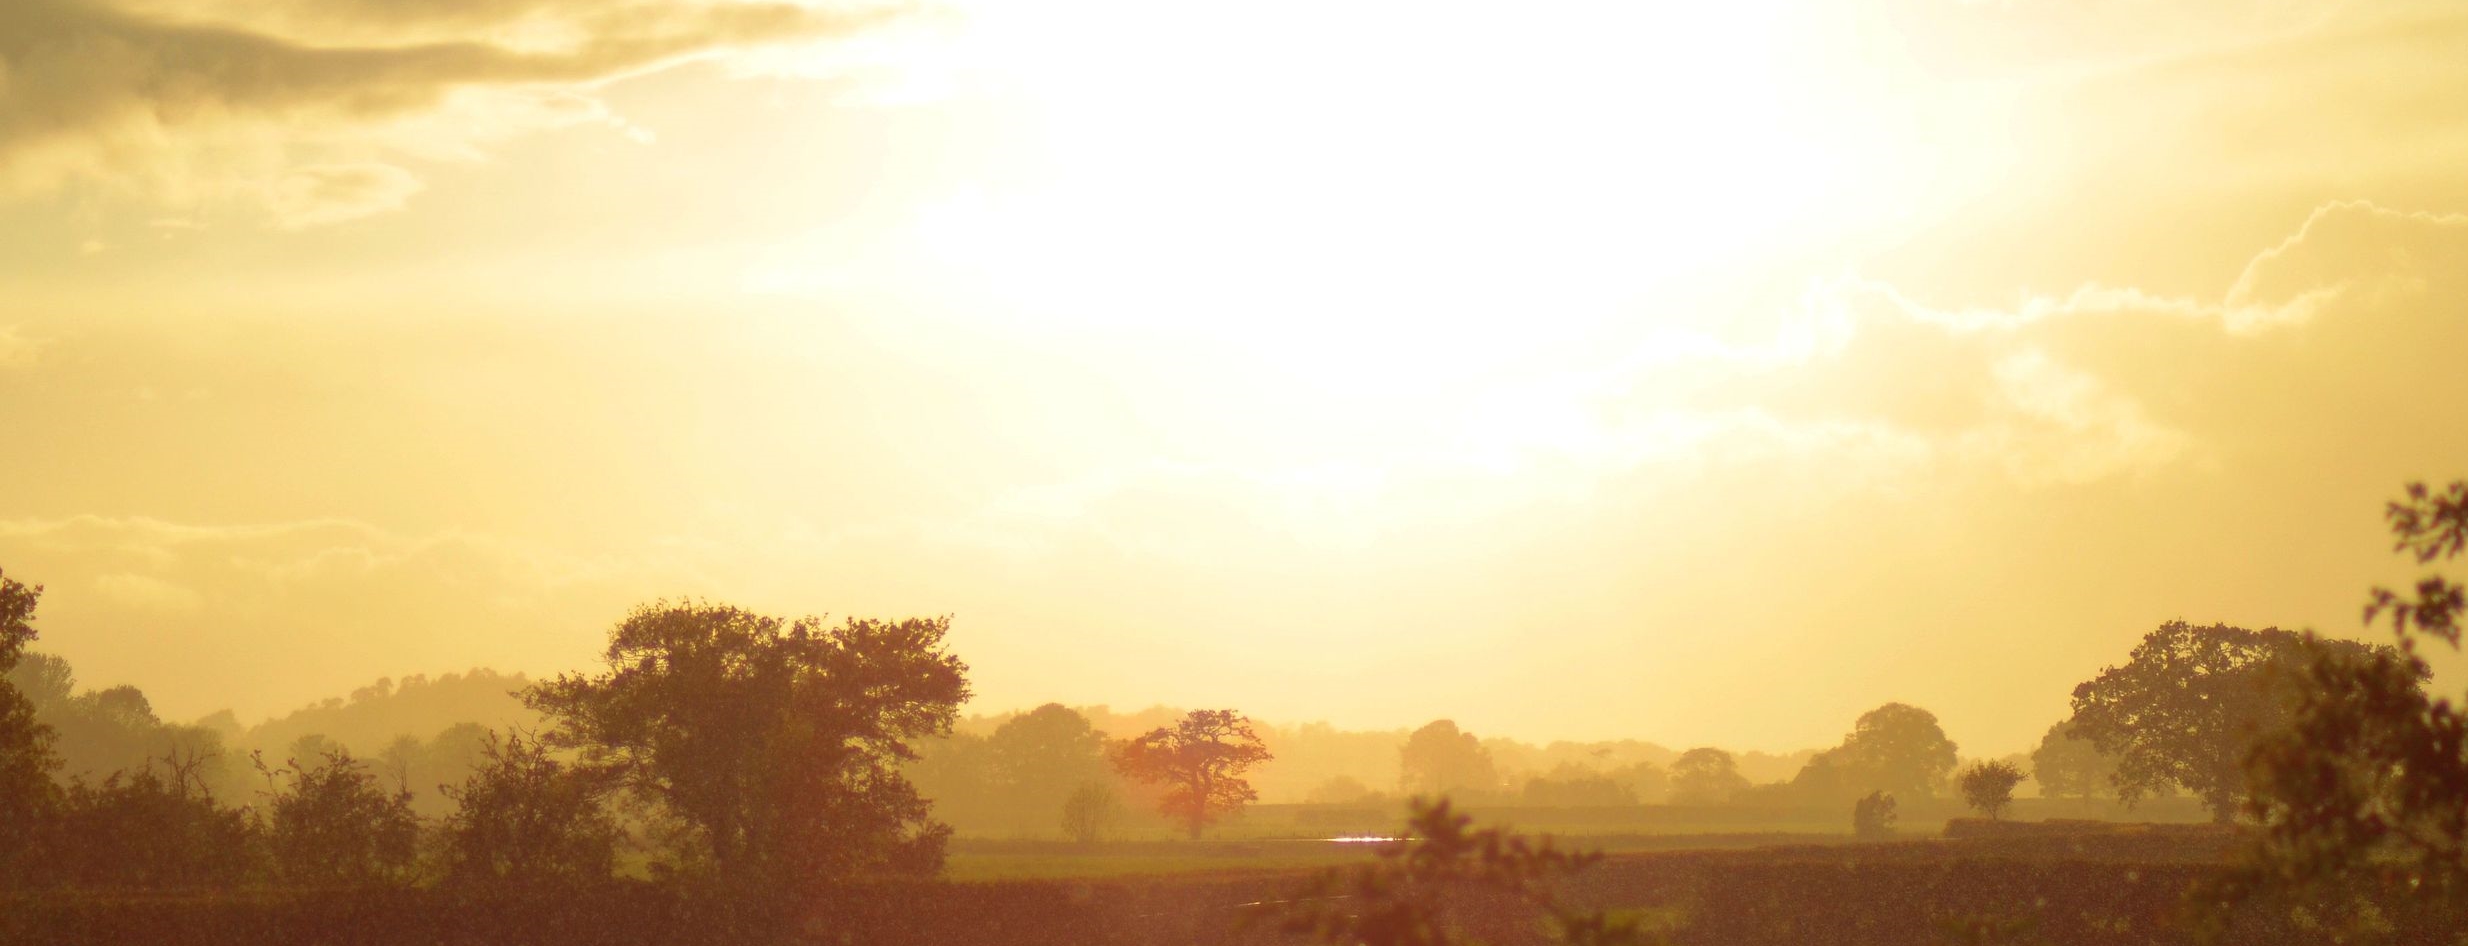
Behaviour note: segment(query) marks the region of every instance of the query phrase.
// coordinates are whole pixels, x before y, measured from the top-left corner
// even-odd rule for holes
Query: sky
[[[1834,744],[1861,711],[1892,700],[1930,708],[1969,755],[2024,751],[2065,711],[2070,691],[2168,619],[2356,634],[2368,587],[2413,580],[2380,519],[2405,482],[2468,477],[2468,6],[2403,0],[1735,0],[1721,4],[1285,2],[1211,6],[1086,0],[833,4],[746,0],[10,0],[0,30],[0,570],[47,587],[38,628],[87,684],[136,683],[165,717],[267,716],[383,678],[484,666],[539,675],[587,668],[629,607],[696,596],[782,614],[949,615],[982,712],[1046,703],[1236,707],[1264,719],[1388,729],[1448,716],[1478,734],[1786,750]]]

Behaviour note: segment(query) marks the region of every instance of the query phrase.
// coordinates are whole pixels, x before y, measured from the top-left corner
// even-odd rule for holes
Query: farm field
[[[757,916],[643,885],[564,896],[459,896],[441,891],[60,897],[9,904],[0,917],[0,941],[34,943],[284,944],[345,942],[375,944],[755,943],[976,944],[987,946],[1087,946],[1091,944],[1268,944],[1286,941],[1258,921],[1311,870],[1363,856],[1358,850],[1321,856],[1299,845],[1229,844],[1212,853],[1171,853],[1159,844],[1032,862],[1030,851],[955,851],[951,881],[863,884],[806,902],[793,916]],[[1746,946],[1817,943],[1895,946],[1959,942],[2130,944],[2193,942],[2177,915],[2185,886],[2218,870],[2239,840],[2233,832],[2189,826],[2134,826],[2095,833],[1614,853],[1570,883],[1570,898],[1591,906],[1648,911],[1683,944]],[[1471,920],[1503,943],[1526,942],[1527,925],[1516,915],[1482,915],[1478,904]],[[2231,942],[2297,942],[2298,930],[2254,916]]]

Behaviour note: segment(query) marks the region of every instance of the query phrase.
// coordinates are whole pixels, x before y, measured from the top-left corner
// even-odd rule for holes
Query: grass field
[[[545,896],[419,890],[59,895],[0,901],[0,943],[252,946],[346,943],[362,946],[633,944],[737,946],[1093,946],[1170,943],[1197,946],[1271,946],[1294,943],[1259,925],[1309,870],[1368,856],[1365,847],[1308,842],[1126,842],[1080,850],[1055,842],[962,842],[953,853],[951,876],[939,881],[878,881],[818,891],[786,914],[644,884]],[[2242,839],[2235,831],[2202,826],[2045,826],[2037,833],[2001,828],[1978,837],[1853,844],[1834,837],[1637,835],[1607,838],[1614,853],[1565,888],[1573,902],[1647,912],[1670,924],[1679,946],[1930,946],[1953,942],[2133,946],[2196,942],[2183,923],[2186,889],[2220,871]],[[2247,910],[2231,943],[2319,943],[2282,911]],[[1530,918],[1477,912],[1469,918],[1495,931],[1498,946],[1532,942]]]

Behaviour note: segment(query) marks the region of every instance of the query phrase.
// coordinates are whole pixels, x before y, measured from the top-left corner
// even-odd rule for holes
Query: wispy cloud
[[[438,0],[402,4],[325,0],[260,4],[170,4],[97,0],[14,0],[0,8],[0,196],[47,191],[83,182],[146,192],[173,205],[236,192],[264,194],[277,226],[313,226],[399,205],[347,200],[301,209],[298,177],[335,164],[375,166],[373,155],[410,148],[435,153],[470,152],[490,138],[565,122],[608,119],[590,90],[610,79],[740,49],[842,36],[891,15],[882,8],[828,10],[784,2],[661,3],[542,0],[503,4]],[[445,140],[407,142],[389,130],[449,110],[469,119],[424,127]],[[408,193],[400,176],[381,190],[398,199]],[[363,199],[371,192],[365,174],[356,190]]]

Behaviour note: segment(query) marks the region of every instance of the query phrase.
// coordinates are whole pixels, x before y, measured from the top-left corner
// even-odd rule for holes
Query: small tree
[[[251,757],[270,785],[265,828],[278,872],[290,883],[311,886],[362,886],[406,880],[417,854],[418,819],[411,810],[408,792],[387,792],[362,762],[340,749],[331,751],[315,767],[303,767],[295,760],[280,769],[268,767],[258,755]]]
[[[1989,761],[1975,764],[1963,772],[1959,779],[1959,788],[1967,803],[1993,820],[2000,819],[2002,811],[2011,804],[2013,790],[2029,777],[2013,764],[2002,761]]]
[[[1104,783],[1091,781],[1082,785],[1063,803],[1061,810],[1061,827],[1065,836],[1082,845],[1095,845],[1120,812],[1121,804],[1115,792]]]
[[[1207,824],[1257,798],[1256,792],[1240,774],[1272,757],[1257,735],[1251,721],[1232,710],[1199,710],[1190,712],[1172,728],[1161,727],[1118,746],[1114,764],[1126,777],[1168,787],[1159,805],[1165,814],[1184,823],[1192,839],[1198,839]]]
[[[443,786],[443,792],[458,805],[443,826],[447,881],[485,886],[504,885],[529,888],[584,885],[609,878],[620,829],[601,801],[612,783],[604,773],[575,768],[556,758],[540,740],[518,732],[490,733],[482,751],[483,763],[461,786]]]
[[[1854,802],[1853,817],[1854,833],[1856,837],[1873,840],[1892,836],[1898,816],[1896,798],[1882,790],[1873,792]]]
[[[1470,831],[1471,818],[1453,811],[1445,798],[1435,802],[1415,798],[1404,841],[1384,846],[1373,864],[1323,872],[1276,905],[1281,930],[1310,936],[1336,946],[1455,946],[1479,942],[1468,927],[1488,918],[1493,926],[1512,931],[1538,914],[1555,941],[1572,946],[1644,946],[1664,939],[1643,929],[1637,918],[1568,908],[1556,897],[1556,883],[1597,863],[1600,852],[1571,853],[1558,849],[1550,837],[1535,840],[1497,828]]]

